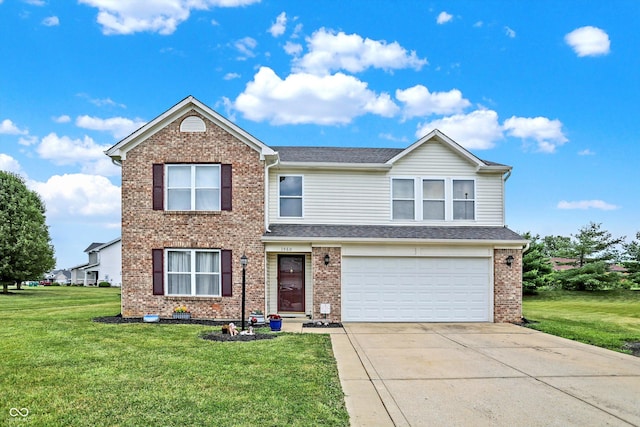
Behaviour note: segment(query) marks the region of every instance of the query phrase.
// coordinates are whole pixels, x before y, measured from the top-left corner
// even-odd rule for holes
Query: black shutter
[[[221,259],[222,281],[222,297],[232,297],[232,250],[221,250]]]
[[[164,164],[153,164],[153,210],[164,210]]]
[[[226,211],[232,211],[232,164],[221,164],[221,210]]]
[[[164,295],[164,285],[163,281],[164,277],[163,261],[164,257],[164,253],[163,249],[152,249],[153,279],[153,295]]]

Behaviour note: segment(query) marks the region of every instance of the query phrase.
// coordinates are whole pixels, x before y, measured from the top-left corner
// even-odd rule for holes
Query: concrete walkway
[[[579,343],[510,324],[378,324],[350,323],[338,330],[306,328],[288,322],[290,332],[330,333],[346,404],[353,426],[617,426],[640,425],[640,359],[635,357]]]

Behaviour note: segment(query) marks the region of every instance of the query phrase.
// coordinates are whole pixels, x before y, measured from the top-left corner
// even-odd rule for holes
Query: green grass
[[[523,315],[527,320],[537,322],[527,325],[532,328],[566,338],[622,352],[630,352],[623,347],[626,342],[640,342],[640,291],[619,290],[613,291],[579,292],[575,291],[550,291],[542,292],[536,296],[525,296],[523,300]]]
[[[0,295],[0,397],[0,425],[58,426],[312,426],[347,426],[349,421],[328,335],[302,334],[283,334],[272,340],[227,343],[202,340],[199,335],[220,328],[198,325],[141,324],[107,324],[91,322],[93,317],[114,315],[119,312],[120,288],[40,287],[14,291],[9,295]],[[27,408],[30,414],[26,418],[10,416],[10,408]]]

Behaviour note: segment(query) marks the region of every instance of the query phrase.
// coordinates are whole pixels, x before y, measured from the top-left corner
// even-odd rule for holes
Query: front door
[[[305,301],[304,297],[305,293],[305,273],[304,271],[305,255],[278,255],[278,312],[299,312],[303,313],[305,310]]]

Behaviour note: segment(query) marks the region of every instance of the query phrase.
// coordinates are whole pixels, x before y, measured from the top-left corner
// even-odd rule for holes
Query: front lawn
[[[527,326],[544,332],[617,351],[631,352],[624,347],[626,343],[640,342],[640,291],[619,290],[621,291],[598,291],[588,292],[566,291],[547,291],[535,296],[525,296],[523,300],[523,314],[526,319],[533,322]]]
[[[106,324],[93,322],[91,318],[118,314],[120,301],[120,288],[40,287],[14,291],[9,295],[0,295],[0,337],[2,362],[0,366],[0,424],[46,426],[259,426],[310,425],[347,426],[349,421],[328,335],[302,334],[283,334],[272,340],[226,343],[202,340],[199,336],[220,327],[197,325],[144,324]],[[11,408],[28,408],[28,415],[23,417]]]

